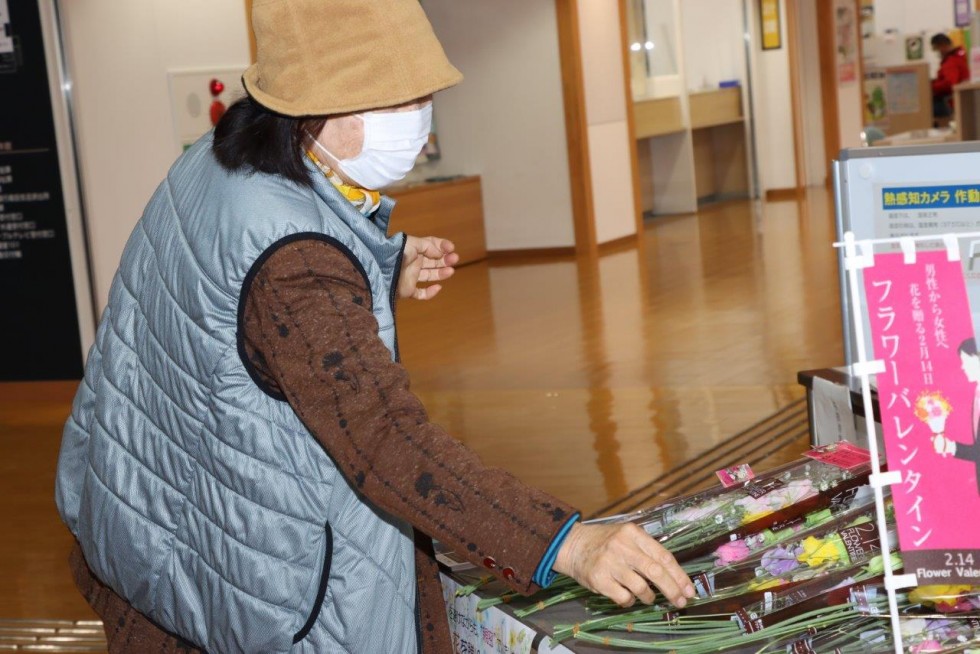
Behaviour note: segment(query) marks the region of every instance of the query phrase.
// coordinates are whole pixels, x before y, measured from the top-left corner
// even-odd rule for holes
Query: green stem
[[[582,587],[572,589],[538,602],[526,608],[515,611],[515,615],[520,618],[526,617],[551,606],[591,594],[589,589]]]
[[[470,595],[493,580],[493,576],[486,576],[481,578],[477,581],[469,585],[458,588],[456,592],[456,597],[465,597]]]

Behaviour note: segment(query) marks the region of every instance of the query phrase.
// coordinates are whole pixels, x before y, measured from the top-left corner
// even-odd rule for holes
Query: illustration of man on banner
[[[936,433],[933,439],[933,444],[936,452],[942,456],[952,456],[959,459],[973,462],[977,470],[978,493],[980,493],[980,444],[977,439],[978,429],[978,420],[980,420],[980,353],[977,348],[977,344],[974,338],[963,340],[958,349],[961,361],[961,366],[968,382],[976,385],[973,398],[971,419],[973,442],[969,444],[958,442],[945,437],[944,432]]]

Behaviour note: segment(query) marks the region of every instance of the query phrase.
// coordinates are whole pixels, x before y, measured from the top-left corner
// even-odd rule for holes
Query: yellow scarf
[[[312,151],[307,151],[307,155],[333,185],[362,215],[369,216],[380,206],[381,193],[377,191],[372,191],[348,184],[342,179],[330,168],[321,162]]]

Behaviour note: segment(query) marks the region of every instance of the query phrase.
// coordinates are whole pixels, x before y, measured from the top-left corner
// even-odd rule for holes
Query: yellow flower
[[[825,563],[833,563],[843,559],[847,562],[848,558],[839,536],[833,534],[822,540],[812,536],[807,538],[802,542],[803,552],[796,557],[799,561],[811,567],[821,566]]]
[[[915,604],[933,605],[938,606],[943,605],[951,607],[956,605],[958,597],[965,592],[973,589],[973,587],[968,585],[929,585],[917,587],[908,594],[909,601]]]
[[[785,584],[786,582],[780,579],[772,579],[764,581],[754,581],[749,583],[748,588],[753,591],[762,590],[781,586]]]
[[[774,512],[771,510],[762,511],[745,515],[742,519],[742,524],[748,524],[763,518],[772,514]]]

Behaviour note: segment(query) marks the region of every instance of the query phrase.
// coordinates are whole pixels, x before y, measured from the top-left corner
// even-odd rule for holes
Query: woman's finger
[[[415,239],[414,245],[419,253],[428,258],[436,260],[440,260],[446,255],[454,251],[455,247],[453,243],[447,240],[436,237],[427,237],[420,239]]]
[[[638,574],[659,588],[664,597],[670,601],[676,606],[681,607],[687,602],[681,587],[664,568],[661,564],[644,556],[644,561],[634,568]]]
[[[438,268],[428,269],[424,268],[420,270],[418,280],[421,282],[440,281],[450,278],[454,273],[454,268]]]
[[[594,584],[596,592],[605,596],[623,608],[627,608],[631,606],[635,603],[636,597],[632,592],[611,576],[604,574],[601,578],[596,580]]]
[[[415,299],[422,300],[429,300],[435,297],[441,290],[441,285],[436,284],[424,287],[417,287],[413,296]]]
[[[616,580],[634,596],[643,603],[649,605],[653,603],[655,599],[655,594],[648,581],[642,576],[631,570],[627,570]]]
[[[430,268],[453,267],[459,262],[459,255],[454,253],[450,253],[437,258],[422,255],[420,259],[424,268]]]
[[[692,583],[689,577],[676,561],[673,555],[651,537],[644,532],[637,536],[637,542],[641,549],[651,561],[656,563],[660,569],[660,573],[666,579],[671,579],[674,585],[678,589],[679,595],[688,598],[694,597],[695,591]],[[648,577],[651,581],[655,582],[668,598],[673,598],[659,582],[655,579]],[[651,568],[648,572],[651,574],[657,574],[656,570]],[[639,570],[646,577],[647,571]]]

